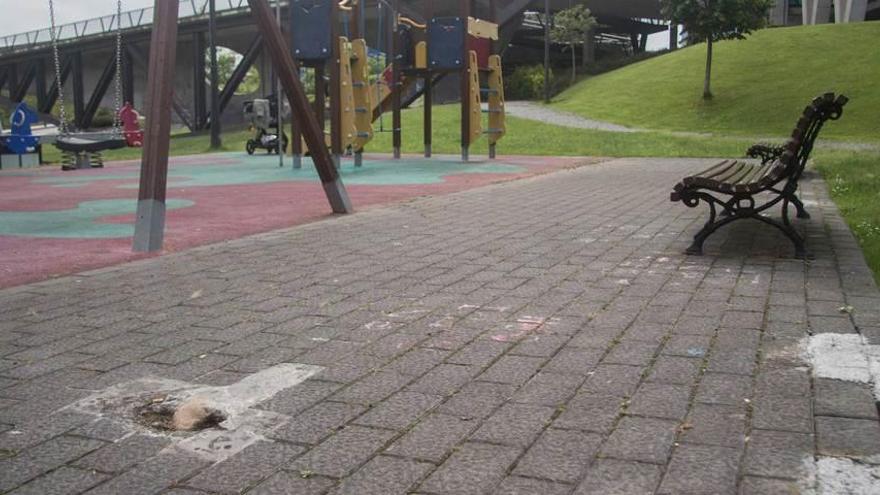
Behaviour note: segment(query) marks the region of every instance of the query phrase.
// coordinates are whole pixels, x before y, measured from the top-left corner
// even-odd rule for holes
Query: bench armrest
[[[748,157],[761,159],[762,164],[765,164],[782,156],[785,149],[783,146],[775,146],[764,144],[756,144],[749,148],[746,153]]]

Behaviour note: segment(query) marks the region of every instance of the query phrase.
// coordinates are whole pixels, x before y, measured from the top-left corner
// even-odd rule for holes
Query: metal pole
[[[215,0],[209,0],[209,27],[208,31],[209,39],[210,64],[211,108],[211,118],[210,122],[211,128],[211,149],[218,149],[222,147],[221,135],[221,113],[219,99],[219,79],[217,63],[216,24]]]
[[[277,150],[279,161],[279,167],[284,168],[284,154],[285,152],[283,142],[284,129],[282,92],[279,79],[276,89],[277,114],[276,118],[277,128]],[[276,21],[280,31],[282,29],[281,18],[281,0],[276,0]]]
[[[402,70],[401,60],[399,56],[402,48],[400,44],[398,15],[399,17],[399,0],[394,0],[391,14],[392,18],[391,25],[392,40],[391,47],[392,81],[392,126],[393,156],[395,160],[401,158],[402,138],[402,117],[401,110]]]
[[[462,161],[467,162],[469,158],[470,135],[471,131],[470,124],[470,96],[471,86],[469,65],[470,57],[467,29],[468,17],[470,16],[471,4],[471,0],[460,0],[459,15],[462,19],[465,27],[462,34],[463,38],[462,43],[463,47],[463,51],[461,55],[462,66],[459,72],[460,80],[461,118],[461,153]]]
[[[549,0],[544,0],[544,99],[545,103],[549,103],[551,98],[550,81],[550,4]]]
[[[162,250],[164,233],[168,156],[170,141],[171,111],[177,38],[178,2],[155,0],[148,71],[146,98],[146,128],[141,169],[133,250],[137,252],[149,252]]]
[[[430,64],[428,64],[424,71],[423,127],[424,156],[429,159],[432,155],[432,127],[433,87],[433,79],[434,75],[430,68]],[[434,7],[433,0],[429,0],[426,6],[426,21],[429,25],[434,15]]]

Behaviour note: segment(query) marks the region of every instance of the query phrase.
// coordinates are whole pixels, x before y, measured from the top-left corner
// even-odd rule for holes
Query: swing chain
[[[116,54],[115,89],[115,107],[113,127],[113,132],[114,136],[119,137],[121,133],[121,120],[120,113],[122,106],[122,84],[121,80],[122,62],[122,0],[117,0],[117,13]]]
[[[59,106],[59,112],[60,134],[64,136],[69,134],[69,129],[67,123],[66,111],[64,99],[64,91],[62,77],[62,72],[58,44],[58,37],[53,0],[49,0],[50,20],[51,26],[50,30],[52,45],[57,93],[57,103]]]

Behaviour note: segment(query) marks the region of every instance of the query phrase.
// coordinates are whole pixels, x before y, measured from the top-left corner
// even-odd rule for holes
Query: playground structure
[[[485,133],[488,137],[490,157],[495,158],[497,143],[506,133],[501,56],[497,54],[498,26],[492,22],[471,16],[472,0],[461,0],[455,16],[434,17],[433,1],[427,4],[424,23],[402,14],[399,0],[377,3],[377,45],[390,38],[386,67],[371,84],[370,65],[366,31],[366,3],[361,0],[291,0],[290,30],[292,55],[299,67],[313,70],[315,84],[312,108],[319,123],[323,123],[329,105],[330,128],[326,139],[337,167],[347,149],[353,153],[356,166],[361,166],[363,149],[374,137],[373,123],[385,112],[392,112],[393,153],[399,159],[402,146],[402,108],[423,96],[424,118],[423,140],[425,157],[431,157],[433,91],[434,83],[448,74],[458,74],[460,79],[462,160],[468,161],[470,146]],[[294,167],[300,167],[302,158],[309,150],[303,144],[295,117],[292,134]],[[484,132],[482,122],[482,94],[488,95],[488,126]],[[495,5],[493,1],[490,7],[494,18]],[[484,78],[488,87],[480,87]]]
[[[378,9],[388,30],[378,29],[378,38],[388,40],[387,66],[380,76],[371,81],[364,15],[365,0],[291,0],[288,37],[281,30],[280,13],[273,14],[268,0],[247,0],[261,38],[262,50],[266,53],[293,112],[293,152],[300,165],[303,152],[308,150],[334,213],[350,213],[352,207],[338,170],[342,154],[350,150],[359,165],[365,148],[374,136],[373,121],[389,108],[393,115],[394,157],[400,158],[402,135],[401,108],[424,96],[425,125],[424,130],[425,155],[431,156],[432,85],[441,77],[458,73],[461,92],[461,145],[463,162],[468,160],[471,145],[484,134],[489,134],[490,155],[494,156],[496,143],[504,134],[503,94],[500,57],[494,52],[499,29],[496,24],[470,16],[473,0],[461,0],[454,16],[434,16],[433,3],[429,2],[423,19],[416,13],[400,11],[400,1],[379,0]],[[116,109],[112,130],[100,132],[82,131],[90,126],[77,120],[69,127],[64,110],[64,86],[70,69],[61,58],[55,19],[54,3],[50,0],[51,53],[55,68],[54,86],[40,108],[58,105],[60,116],[59,135],[41,139],[43,143],[52,142],[65,154],[64,170],[103,166],[101,151],[129,146],[144,146],[133,247],[135,251],[154,251],[162,249],[171,123],[170,114],[174,105],[174,80],[179,2],[155,1],[150,45],[145,100],[147,130],[139,130],[139,116],[130,103],[122,105],[124,89],[119,76],[128,69],[121,63],[124,54],[121,1],[117,3],[115,52],[99,82],[100,86],[88,103],[86,116],[93,114],[107,88],[116,80]],[[301,68],[310,68],[317,73],[313,103],[306,95],[301,78]],[[485,133],[482,126],[481,91],[489,96],[489,126]],[[330,130],[326,132],[325,118],[329,108]],[[490,86],[484,90],[479,86],[484,77]]]
[[[32,126],[38,119],[37,114],[25,103],[21,102],[15,108],[10,118],[10,134],[3,133],[2,125],[0,125],[0,169],[16,167],[20,168],[38,166],[41,160],[42,148],[39,138],[33,134]]]
[[[109,86],[111,76],[115,83],[115,106],[113,126],[111,132],[77,132],[71,131],[67,121],[64,93],[65,72],[62,68],[55,17],[54,0],[49,0],[51,29],[52,53],[55,70],[55,85],[59,108],[59,134],[56,138],[54,144],[62,153],[62,170],[69,170],[104,167],[101,152],[130,146],[139,148],[143,143],[143,133],[140,129],[138,120],[139,116],[130,103],[122,104],[122,53],[123,49],[122,26],[122,0],[117,0],[117,8],[115,65],[110,66],[112,73],[105,73],[101,84]],[[90,101],[97,109],[98,101]]]

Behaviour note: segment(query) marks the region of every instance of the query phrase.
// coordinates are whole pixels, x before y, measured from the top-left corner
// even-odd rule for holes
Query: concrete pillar
[[[831,20],[831,14],[832,0],[803,0],[803,25],[809,25],[829,23]]]
[[[835,0],[834,4],[835,16],[835,22],[840,23],[861,22],[865,20],[868,0]]]
[[[679,26],[676,24],[670,24],[669,31],[669,49],[674,50],[678,49],[679,41]]]
[[[788,0],[776,0],[775,5],[771,8],[770,15],[770,24],[778,26],[784,26],[788,24]]]

